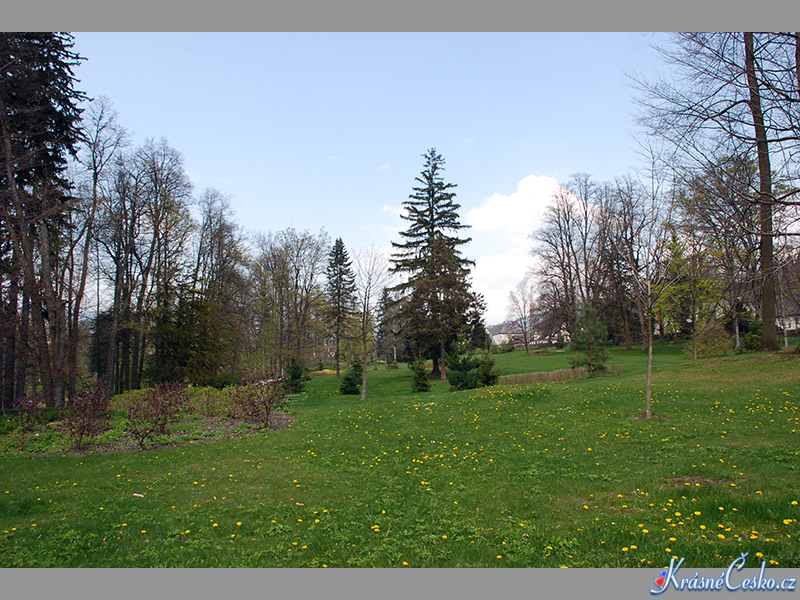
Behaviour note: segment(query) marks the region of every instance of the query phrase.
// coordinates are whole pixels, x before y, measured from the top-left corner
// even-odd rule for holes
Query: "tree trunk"
[[[649,420],[652,416],[651,400],[652,396],[652,373],[653,351],[653,327],[652,318],[648,310],[647,323],[647,328],[648,334],[647,338],[648,352],[646,390],[645,407],[645,418]]]
[[[19,287],[17,279],[13,277],[10,282],[7,305],[3,306],[4,312],[3,334],[5,338],[5,343],[3,349],[3,375],[2,406],[3,412],[14,407],[16,388],[15,384],[16,362],[17,353],[27,352],[25,348],[20,345],[17,349],[17,331],[21,326],[18,313]]]
[[[445,343],[442,339],[440,342],[440,353],[441,369],[440,367],[441,375],[441,381],[447,381],[446,375],[445,354]]]
[[[19,326],[19,340],[17,354],[15,380],[16,384],[15,397],[18,400],[24,396],[26,387],[28,370],[28,354],[29,332],[31,305],[31,299],[23,294],[22,303],[22,308]]]
[[[340,338],[341,332],[337,330],[336,335],[336,343],[335,358],[336,376],[337,380],[340,379]]]
[[[773,218],[772,177],[768,141],[761,104],[760,86],[756,76],[754,46],[754,37],[752,32],[744,32],[745,48],[745,65],[750,98],[749,104],[752,114],[756,141],[759,177],[759,195],[760,213],[759,217],[760,231],[760,260],[762,287],[762,329],[761,350],[777,350],[777,343],[775,295],[775,273],[773,239]]]
[[[365,348],[363,355],[362,366],[362,377],[361,396],[361,400],[365,400],[367,393],[367,372],[368,354]]]

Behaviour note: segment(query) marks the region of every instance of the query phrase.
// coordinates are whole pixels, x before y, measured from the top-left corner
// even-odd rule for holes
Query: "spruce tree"
[[[404,241],[392,244],[396,251],[392,256],[392,271],[406,276],[403,282],[392,289],[400,295],[399,321],[406,336],[418,350],[433,359],[433,376],[438,375],[445,381],[444,354],[447,347],[459,333],[471,333],[474,328],[482,328],[482,322],[472,317],[483,310],[483,299],[470,290],[469,274],[474,262],[462,257],[461,247],[472,239],[459,237],[457,233],[468,227],[460,223],[458,213],[460,205],[455,202],[454,184],[445,182],[442,176],[445,160],[433,148],[423,155],[424,167],[408,200],[403,203],[406,211],[401,217],[409,223],[408,230],[399,233]]]
[[[340,382],[340,393],[344,395],[357,395],[361,392],[361,388],[363,373],[363,366],[359,360],[355,359],[351,363],[349,367],[345,372]]]
[[[411,391],[414,393],[428,391],[431,386],[425,371],[425,361],[419,354],[409,365],[413,375]]]
[[[597,313],[591,306],[587,304],[578,318],[575,329],[572,335],[569,350],[580,354],[568,360],[573,368],[585,366],[590,373],[605,371],[604,363],[608,360],[609,354],[605,345],[607,340],[607,329],[598,318]]]
[[[354,308],[356,287],[352,264],[347,251],[341,238],[337,238],[329,254],[329,260],[326,270],[327,282],[326,286],[329,303],[327,318],[334,334],[335,344],[335,354],[336,376],[340,378],[340,350],[341,340],[345,333],[348,318],[353,314]]]

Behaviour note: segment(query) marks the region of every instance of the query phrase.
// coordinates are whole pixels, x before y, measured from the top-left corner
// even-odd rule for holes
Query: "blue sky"
[[[571,173],[586,172],[603,181],[637,166],[633,95],[625,73],[653,74],[662,64],[650,45],[664,38],[660,35],[633,33],[228,33],[75,33],[75,50],[87,59],[76,71],[79,88],[91,96],[108,96],[137,145],[149,137],[164,138],[181,153],[197,193],[210,186],[230,196],[237,220],[249,232],[325,228],[332,238],[342,237],[350,252],[371,246],[388,247],[404,226],[397,213],[422,168],[422,153],[433,146],[446,158],[446,179],[455,184],[463,221],[473,226],[465,254],[477,262],[473,283],[488,301],[487,323],[504,319],[508,294],[530,264],[528,240],[556,183],[565,183]]]

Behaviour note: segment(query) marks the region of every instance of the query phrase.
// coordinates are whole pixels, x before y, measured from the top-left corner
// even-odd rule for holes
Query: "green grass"
[[[800,355],[783,353],[734,356],[691,363],[679,347],[660,346],[655,353],[653,420],[643,421],[645,355],[615,349],[608,364],[624,364],[623,376],[541,385],[496,387],[454,393],[437,381],[429,393],[411,394],[409,369],[369,371],[369,399],[340,396],[335,377],[315,377],[290,406],[294,423],[289,429],[123,454],[31,454],[7,450],[0,455],[0,566],[117,566],[466,567],[664,567],[674,555],[693,567],[725,567],[744,550],[785,567],[800,567]],[[561,369],[566,365],[564,353],[528,356],[519,351],[495,357],[502,374]]]

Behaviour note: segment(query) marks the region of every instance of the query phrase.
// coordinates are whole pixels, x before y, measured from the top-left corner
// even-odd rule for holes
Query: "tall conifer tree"
[[[356,287],[352,264],[347,251],[341,238],[337,238],[329,254],[329,261],[326,269],[327,283],[327,292],[329,301],[328,316],[329,323],[333,330],[336,348],[335,353],[336,377],[340,378],[340,352],[341,340],[345,333],[348,318],[352,315],[354,308]]]
[[[468,227],[460,223],[458,212],[460,205],[455,202],[454,184],[445,182],[442,175],[445,160],[433,147],[424,154],[424,167],[408,200],[403,203],[406,213],[400,216],[409,223],[408,230],[399,233],[405,241],[392,244],[396,251],[392,256],[392,271],[407,277],[393,289],[401,296],[399,316],[403,331],[416,347],[416,352],[424,352],[433,359],[433,373],[445,381],[444,356],[447,347],[459,333],[473,333],[470,329],[482,328],[482,322],[474,318],[484,307],[482,298],[470,290],[469,271],[474,262],[463,257],[460,248],[472,239],[457,237],[460,231]]]

